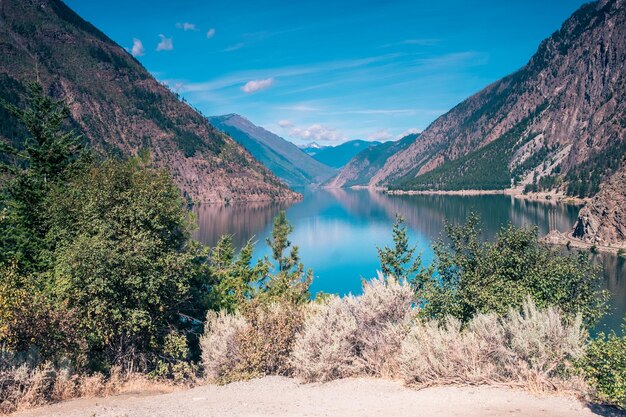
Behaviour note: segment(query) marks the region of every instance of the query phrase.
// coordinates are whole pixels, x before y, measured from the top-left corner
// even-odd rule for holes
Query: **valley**
[[[0,415],[30,416],[363,415],[625,415],[626,401],[626,0],[521,1],[467,3],[458,0],[373,2],[355,0],[210,2],[39,0],[0,0]]]

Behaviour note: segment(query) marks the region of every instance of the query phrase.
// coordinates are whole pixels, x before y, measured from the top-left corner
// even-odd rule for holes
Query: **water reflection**
[[[198,228],[194,234],[194,238],[205,244],[212,246],[216,244],[220,236],[227,234],[233,234],[235,246],[240,247],[249,239],[255,236],[268,225],[277,214],[288,207],[290,203],[252,202],[247,204],[221,205],[199,205],[194,208],[194,212],[197,218]]]
[[[396,212],[404,216],[409,227],[409,237],[423,255],[424,262],[431,262],[433,257],[431,242],[441,236],[445,222],[462,223],[472,211],[481,216],[483,235],[490,240],[503,225],[510,223],[520,226],[536,225],[542,235],[554,229],[569,231],[580,208],[569,205],[522,200],[502,195],[462,196],[429,195],[413,196],[390,196],[373,191],[336,189],[332,190],[304,190],[304,200],[290,205],[283,203],[262,203],[227,206],[204,205],[196,208],[199,226],[195,237],[206,244],[214,245],[222,234],[229,233],[234,234],[235,243],[239,246],[254,235],[258,243],[255,256],[263,256],[271,254],[264,243],[271,230],[272,219],[281,210],[287,209],[288,220],[296,227],[291,239],[299,247],[303,262],[314,271],[313,293],[320,291],[342,294],[359,293],[361,289],[361,279],[374,277],[378,268],[376,245],[391,244],[391,228]],[[595,260],[604,267],[604,284],[613,294],[612,303],[613,313],[602,324],[617,329],[626,310],[626,268],[624,260],[610,255],[597,255]]]

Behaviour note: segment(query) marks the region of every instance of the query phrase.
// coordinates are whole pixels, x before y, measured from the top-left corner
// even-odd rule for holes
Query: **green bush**
[[[573,317],[580,313],[587,324],[593,324],[606,310],[606,293],[598,290],[599,274],[586,254],[564,255],[556,249],[548,247],[538,242],[538,232],[536,228],[520,228],[510,225],[501,229],[492,243],[480,240],[479,218],[472,214],[466,224],[458,226],[446,224],[447,240],[442,239],[434,245],[435,257],[435,274],[426,273],[418,274],[415,281],[417,294],[423,305],[423,313],[430,318],[442,318],[449,314],[466,323],[478,313],[496,313],[503,316],[512,307],[520,307],[529,295],[538,307],[557,306],[566,316]]]
[[[47,237],[50,243],[53,268],[50,274],[53,295],[58,303],[66,305],[79,316],[80,324],[77,330],[85,337],[87,354],[94,367],[99,360],[106,367],[116,364],[131,367],[146,360],[145,354],[159,351],[169,327],[179,322],[179,314],[189,299],[196,269],[194,264],[195,252],[189,250],[188,241],[192,224],[176,187],[165,172],[147,167],[137,160],[125,162],[107,161],[63,186],[53,190],[48,200],[48,216],[51,227]]]
[[[596,395],[599,400],[613,404],[622,408],[626,408],[626,336],[619,337],[612,331],[607,337],[604,333],[600,333],[587,347],[585,355],[578,364],[588,382],[595,390]]]

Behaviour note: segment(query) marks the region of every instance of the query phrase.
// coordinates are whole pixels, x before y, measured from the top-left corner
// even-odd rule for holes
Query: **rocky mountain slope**
[[[298,197],[232,139],[212,127],[203,116],[183,102],[151,76],[136,59],[95,27],[81,18],[59,0],[0,0],[0,96],[17,105],[27,90],[25,85],[38,77],[44,88],[56,97],[67,99],[70,108],[73,127],[90,141],[94,148],[110,155],[133,155],[143,148],[150,148],[155,164],[169,169],[176,182],[188,197],[196,201],[215,202],[246,200],[294,199]],[[5,111],[0,111],[0,137],[18,144],[23,137],[19,127]]]
[[[559,188],[571,194],[585,196],[593,195],[608,178],[625,162],[626,146],[626,7],[623,0],[602,0],[584,5],[567,20],[560,29],[542,43],[527,65],[464,101],[431,124],[410,146],[390,157],[368,182],[370,186],[385,185],[402,189],[503,189],[518,184],[540,189]]]
[[[367,148],[381,144],[381,142],[360,140],[351,140],[338,145],[325,147],[316,152],[313,156],[313,158],[326,165],[339,169],[343,167],[357,154]]]
[[[580,211],[573,232],[572,236],[588,243],[604,246],[612,246],[616,245],[626,247],[626,166],[613,175],[602,187],[601,191],[587,204]]]
[[[394,155],[404,150],[416,140],[419,134],[411,134],[397,141],[391,141],[366,148],[353,157],[344,167],[338,175],[327,184],[328,188],[333,188],[357,186],[366,186],[371,183],[372,178],[378,171],[382,169],[389,158]]]
[[[336,170],[319,162],[292,143],[254,124],[242,116],[234,114],[210,117],[209,121],[218,129],[229,135],[246,149],[277,176],[291,186],[303,186],[321,183],[336,174]]]

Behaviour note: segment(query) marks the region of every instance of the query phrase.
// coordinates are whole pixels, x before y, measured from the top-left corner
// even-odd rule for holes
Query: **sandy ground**
[[[575,399],[562,397],[536,397],[524,392],[504,388],[484,387],[439,387],[417,390],[407,388],[396,382],[368,379],[346,379],[323,384],[300,384],[295,380],[279,377],[266,377],[261,379],[222,386],[207,385],[188,390],[150,396],[130,395],[76,400],[16,414],[22,417],[165,417],[201,417],[218,416],[222,417],[301,416],[338,416],[342,417],[393,416],[444,416],[448,417],[509,416],[539,417],[615,415],[604,411],[592,410]]]

